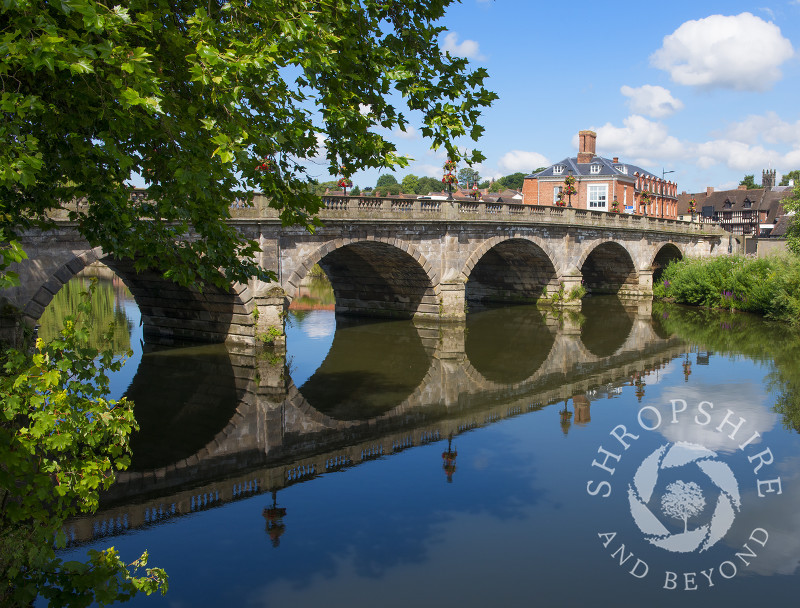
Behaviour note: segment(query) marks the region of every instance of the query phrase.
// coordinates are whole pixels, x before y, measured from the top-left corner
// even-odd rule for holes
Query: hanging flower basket
[[[443,167],[446,172],[451,173],[456,170],[457,164],[455,161],[449,159],[444,163]]]
[[[569,196],[574,195],[577,193],[576,187],[570,184],[567,184],[563,189],[563,193],[565,196]]]
[[[569,176],[565,177],[564,182],[567,186],[571,186],[575,184],[576,178],[571,175],[567,175]]]
[[[263,162],[255,167],[255,171],[272,171],[272,162],[268,157],[264,157]]]
[[[697,208],[695,199],[691,199],[689,202],[688,212],[691,213],[695,213]]]
[[[445,184],[454,184],[458,181],[455,175],[451,173],[446,173],[443,177],[441,181]]]
[[[338,180],[337,185],[342,188],[348,188],[352,186],[352,181],[346,178],[342,178]]]
[[[617,213],[619,213],[619,204],[617,200],[615,199],[612,203],[612,212]]]

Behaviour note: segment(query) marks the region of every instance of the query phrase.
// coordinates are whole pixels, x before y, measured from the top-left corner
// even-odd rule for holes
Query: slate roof
[[[761,221],[762,224],[776,222],[784,213],[781,202],[784,198],[790,195],[792,191],[779,187],[769,189],[762,189],[716,191],[709,194],[705,192],[689,194],[683,193],[678,196],[677,215],[687,215],[689,202],[693,197],[696,201],[697,213],[702,215],[704,207],[711,208],[711,213],[734,212],[738,211],[751,210],[767,211],[766,218]],[[750,208],[745,205],[748,199],[751,204]],[[730,202],[730,206],[725,205]]]
[[[626,178],[633,182],[636,178],[635,173],[647,177],[661,179],[662,178],[638,166],[622,162],[613,162],[613,160],[595,155],[590,163],[577,163],[577,157],[570,157],[556,163],[537,173],[524,176],[528,178],[546,178],[550,177],[563,178],[571,169],[575,177],[604,177],[614,176]],[[600,170],[596,173],[591,172],[592,165],[600,165]],[[563,166],[563,172],[555,174],[554,167]]]

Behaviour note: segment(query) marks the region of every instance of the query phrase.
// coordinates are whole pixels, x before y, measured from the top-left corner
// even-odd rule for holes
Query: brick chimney
[[[597,136],[596,132],[588,130],[579,131],[579,151],[577,161],[580,164],[590,163],[596,152],[596,140]]]
[[[710,185],[707,189],[706,196],[710,196],[714,191],[714,187],[710,187]]]

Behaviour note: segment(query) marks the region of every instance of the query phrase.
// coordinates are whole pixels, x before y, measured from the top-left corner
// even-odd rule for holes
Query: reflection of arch
[[[679,247],[672,243],[665,243],[657,252],[652,261],[653,277],[653,282],[654,284],[659,281],[663,271],[670,262],[681,259],[683,258],[683,254]]]
[[[617,294],[628,289],[635,291],[638,289],[638,274],[630,253],[622,244],[612,241],[605,241],[588,251],[584,252],[578,266],[583,276],[584,283],[589,293],[600,294]]]
[[[222,345],[191,348],[156,350],[144,354],[125,397],[134,401],[134,413],[141,428],[131,436],[132,470],[146,470],[169,465],[192,456],[208,445],[231,434],[230,427],[240,421],[241,417],[235,416],[244,392],[237,388],[237,379],[229,353]]]
[[[582,310],[586,318],[581,326],[581,341],[587,350],[596,357],[601,358],[608,357],[618,352],[629,339],[633,325],[633,320],[619,299],[614,297],[596,297],[584,299]]]
[[[146,341],[153,343],[176,340],[180,341],[223,342],[234,336],[254,336],[254,322],[251,316],[254,306],[253,296],[248,286],[237,284],[225,291],[210,285],[205,286],[202,292],[181,286],[165,278],[158,272],[153,270],[137,271],[131,259],[118,260],[104,254],[98,246],[77,256],[54,271],[33,296],[32,300],[45,308],[57,293],[70,279],[92,263],[101,262],[115,272],[130,291],[142,314],[143,332]],[[39,317],[29,314],[29,318],[35,322]]]
[[[464,267],[462,274],[467,281],[465,298],[470,301],[494,302],[529,302],[541,298],[544,288],[557,286],[557,271],[553,262],[556,258],[549,249],[549,245],[541,239],[534,237],[529,238],[513,237],[495,237],[484,242],[471,254]]]
[[[500,384],[512,384],[521,382],[533,376],[548,357],[554,341],[550,327],[545,323],[539,310],[533,307],[526,308],[531,313],[523,318],[519,314],[523,309],[513,311],[506,308],[495,309],[479,312],[468,317],[465,344],[466,355],[471,365],[486,380]]]
[[[353,324],[338,324],[330,350],[321,365],[300,389],[307,402],[316,410],[338,420],[362,420],[376,418],[406,401],[423,380],[431,367],[431,359],[424,347],[419,333],[412,323],[405,322],[362,322]]]
[[[294,298],[297,289],[311,268],[317,263],[322,267],[332,284],[336,301],[335,306],[337,313],[353,313],[370,316],[410,318],[419,313],[438,314],[438,276],[429,261],[412,245],[400,239],[356,239],[330,241],[315,251],[295,270],[287,281],[285,290],[290,298]]]

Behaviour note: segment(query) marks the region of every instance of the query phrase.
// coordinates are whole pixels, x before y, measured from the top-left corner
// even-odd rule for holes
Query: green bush
[[[750,258],[739,256],[721,256],[716,258],[704,259],[687,258],[672,262],[664,271],[659,281],[654,287],[654,295],[658,298],[668,298],[680,303],[691,305],[751,312],[796,324],[800,323],[800,259],[792,257]]]

